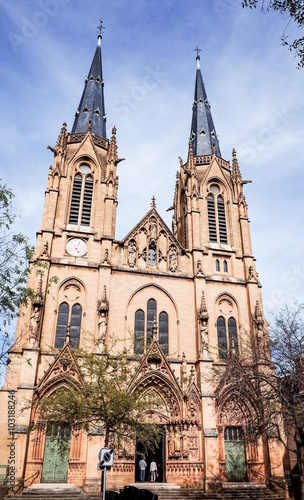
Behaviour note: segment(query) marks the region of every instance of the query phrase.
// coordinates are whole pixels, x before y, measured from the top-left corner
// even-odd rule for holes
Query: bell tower
[[[65,122],[59,135],[55,148],[48,146],[54,155],[53,164],[50,168],[41,228],[38,234],[37,255],[46,244],[50,255],[60,259],[64,247],[68,254],[79,257],[85,251],[90,252],[90,245],[101,238],[113,239],[115,234],[118,180],[116,173],[117,165],[120,160],[117,156],[116,127],[113,128],[110,141],[106,136],[106,123],[104,93],[104,83],[102,73],[101,44],[102,37],[99,33],[96,49],[76,114],[71,133],[67,133],[67,128]],[[76,235],[83,238],[84,243],[77,247],[77,242],[66,245],[71,237]],[[63,238],[65,242],[59,242]]]

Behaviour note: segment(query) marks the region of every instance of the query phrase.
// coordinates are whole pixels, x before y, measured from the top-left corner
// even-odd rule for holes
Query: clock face
[[[77,256],[79,257],[85,255],[87,252],[87,246],[85,241],[79,238],[72,238],[67,242],[66,249],[69,254],[73,256]]]

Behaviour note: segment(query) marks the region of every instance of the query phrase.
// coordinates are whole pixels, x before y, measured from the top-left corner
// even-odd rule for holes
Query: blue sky
[[[17,226],[35,243],[35,233],[40,226],[49,166],[52,162],[52,154],[45,147],[55,145],[62,123],[66,121],[70,131],[86,77],[95,50],[98,20],[103,17],[105,28],[102,45],[108,135],[116,124],[119,155],[127,160],[119,164],[119,201],[117,217],[117,238],[122,239],[150,207],[151,196],[155,195],[159,213],[171,227],[171,215],[165,212],[172,203],[176,171],[179,167],[178,156],[186,159],[191,116],[196,64],[193,49],[197,44],[201,49],[201,68],[224,159],[231,160],[232,147],[236,149],[243,178],[254,182],[244,187],[248,204],[254,253],[263,287],[264,305],[266,312],[293,298],[304,301],[303,172],[304,147],[303,102],[303,86],[304,70],[297,70],[297,62],[289,51],[280,45],[280,36],[287,22],[279,15],[241,9],[241,0],[128,0],[78,0],[0,0],[1,46],[1,64],[0,177],[15,191],[15,208],[23,215]],[[296,29],[290,24],[288,33],[292,36]]]

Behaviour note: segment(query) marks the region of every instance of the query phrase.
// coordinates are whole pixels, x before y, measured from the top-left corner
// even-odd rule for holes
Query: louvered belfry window
[[[210,242],[217,242],[216,218],[215,213],[215,207],[214,198],[210,193],[207,198],[208,215],[209,231],[209,236]]]
[[[84,189],[83,203],[81,221],[81,225],[88,226],[90,226],[91,206],[92,206],[93,186],[93,180],[92,176],[88,176],[85,178]]]
[[[86,226],[90,226],[91,213],[93,192],[93,184],[94,186],[93,176],[89,173],[91,170],[89,166],[85,165],[81,165],[79,169],[81,173],[77,172],[74,177],[73,187],[70,210],[69,220],[69,224]]]
[[[82,181],[83,179],[81,174],[76,174],[74,178],[73,188],[72,195],[70,211],[69,223],[72,224],[78,224],[80,205],[81,196],[82,188]]]
[[[227,236],[226,223],[225,210],[224,201],[222,197],[218,197],[217,200],[218,219],[220,243],[228,244],[227,243]]]
[[[220,193],[220,189],[218,185],[212,184],[210,188],[211,193],[208,194],[207,199],[208,222],[209,228],[209,241],[215,243],[228,244],[227,231],[226,220],[225,207],[225,203],[223,198]]]

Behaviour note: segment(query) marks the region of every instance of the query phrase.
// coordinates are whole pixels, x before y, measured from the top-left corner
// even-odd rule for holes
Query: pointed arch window
[[[237,329],[237,325],[235,320],[232,316],[228,321],[228,327],[229,347],[231,353],[234,347],[235,352],[238,353],[238,344]]]
[[[75,304],[72,308],[71,314],[70,327],[70,342],[71,346],[75,347],[79,347],[80,335],[81,324],[82,314],[82,308],[79,304]]]
[[[217,319],[217,327],[218,345],[218,349],[219,359],[225,359],[227,356],[227,341],[226,322],[225,320],[222,316]]]
[[[228,244],[226,220],[225,206],[224,197],[220,194],[220,187],[213,183],[210,187],[211,194],[210,192],[207,196],[207,208],[208,214],[209,236],[209,241],[214,243],[218,242],[222,244]]]
[[[67,339],[67,332],[69,328],[70,343],[72,347],[79,347],[81,325],[82,313],[82,309],[80,305],[76,303],[70,311],[69,305],[64,301],[59,307],[57,324],[55,342],[55,348],[61,349],[64,345]]]
[[[65,302],[60,305],[58,313],[57,327],[56,331],[55,348],[59,348],[59,349],[63,347],[66,340],[66,335],[69,317],[69,305]]]
[[[227,334],[227,328],[226,321],[224,317],[220,316],[217,320],[217,325],[218,347],[218,351],[219,359],[226,359],[227,355],[231,354],[234,350],[237,355],[238,352],[238,348],[237,325],[235,320],[232,316],[228,320],[228,337]]]
[[[159,316],[159,344],[162,350],[165,355],[168,355],[168,316],[166,312],[161,312]]]
[[[147,303],[146,314],[141,308],[135,312],[134,333],[134,354],[142,354],[150,347],[153,337],[153,332],[154,320],[157,319],[157,305],[155,299],[149,299]],[[163,310],[158,317],[158,336],[159,344],[164,354],[167,355],[169,351],[169,321],[168,314]]]
[[[145,320],[145,313],[141,310],[137,310],[135,314],[134,338],[134,352],[137,354],[143,354],[144,352]]]
[[[220,263],[218,259],[217,258],[215,262],[216,266],[216,272],[219,272],[220,270]]]
[[[157,310],[156,306],[156,302],[154,299],[150,299],[147,304],[147,327],[146,332],[147,330],[147,349],[150,345],[152,340],[153,332],[153,328],[154,320],[156,317]]]
[[[93,190],[94,181],[91,173],[91,169],[88,165],[82,164],[79,168],[79,172],[76,173],[74,177],[72,194],[69,218],[69,224],[86,226],[90,226],[91,210],[92,206]]]

